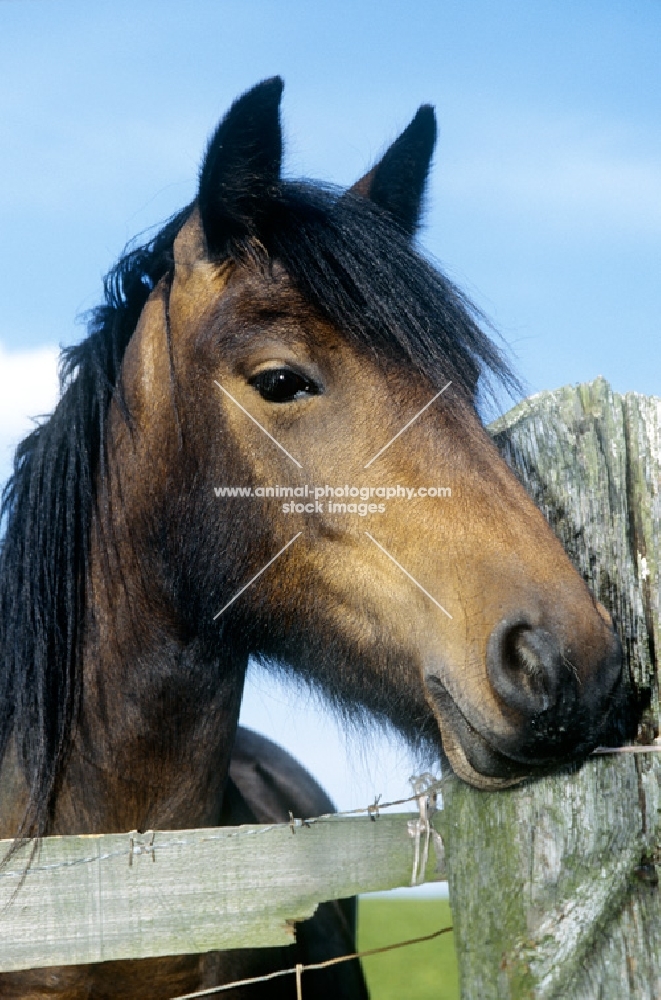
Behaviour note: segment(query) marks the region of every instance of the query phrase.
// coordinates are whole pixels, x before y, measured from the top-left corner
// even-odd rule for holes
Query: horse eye
[[[255,388],[266,401],[277,403],[291,402],[302,395],[313,395],[319,392],[319,387],[298,373],[288,368],[277,368],[263,371],[249,380],[251,385]]]

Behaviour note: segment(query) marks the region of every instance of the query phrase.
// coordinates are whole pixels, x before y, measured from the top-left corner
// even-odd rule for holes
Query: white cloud
[[[4,482],[10,470],[12,452],[16,445],[34,426],[34,418],[50,413],[56,404],[58,396],[57,364],[59,351],[54,345],[21,351],[7,351],[0,342],[0,482]]]

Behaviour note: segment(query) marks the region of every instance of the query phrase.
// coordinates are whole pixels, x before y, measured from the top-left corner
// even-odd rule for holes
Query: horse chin
[[[525,780],[525,776],[518,777],[502,778],[486,775],[477,771],[470,762],[461,744],[449,734],[443,732],[442,736],[445,754],[454,774],[463,781],[471,786],[480,790],[491,791],[499,790],[514,786]]]
[[[532,765],[526,766],[498,751],[471,725],[442,684],[436,680],[432,699],[434,712],[440,728],[444,752],[454,773],[462,780],[474,787],[483,790],[496,790],[514,786],[532,777],[548,772],[550,767],[542,768]]]

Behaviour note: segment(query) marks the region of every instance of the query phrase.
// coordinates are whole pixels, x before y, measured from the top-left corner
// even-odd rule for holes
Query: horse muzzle
[[[440,725],[444,750],[456,774],[479,788],[502,788],[586,757],[600,743],[620,742],[635,735],[636,720],[629,689],[623,676],[621,644],[612,626],[598,663],[589,670],[580,672],[550,630],[532,626],[524,617],[502,620],[491,633],[486,649],[486,672],[491,694],[488,706],[472,706],[467,689],[458,694],[456,684],[449,685],[434,670],[427,673],[425,680],[429,698]]]

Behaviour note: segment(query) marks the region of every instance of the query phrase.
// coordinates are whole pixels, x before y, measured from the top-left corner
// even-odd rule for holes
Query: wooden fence
[[[411,884],[415,869],[417,882],[444,878],[443,858],[431,828],[428,854],[423,867],[426,835],[412,814],[374,814],[357,817],[329,816],[307,824],[297,821],[285,824],[132,834],[45,837],[25,874],[30,846],[17,853],[0,873],[0,972],[62,964],[79,964],[117,959],[193,953],[221,949],[292,944],[296,922],[311,916],[319,902]],[[11,842],[0,840],[0,852],[3,856]]]
[[[661,755],[647,753],[593,758],[582,768],[504,792],[481,793],[451,778],[444,783],[444,810],[432,819],[445,842],[463,1000],[560,1000],[655,1000],[661,996],[661,910],[656,867],[661,839]],[[408,814],[325,819],[311,824],[156,833],[153,838],[124,835],[46,838],[23,881],[24,856],[19,853],[0,873],[0,970],[291,942],[294,922],[310,915],[321,900],[410,884],[420,843]],[[602,379],[590,384],[539,395],[521,404],[491,427],[495,440],[555,529],[580,572],[617,621],[634,685],[649,704],[640,735],[650,742],[659,730],[657,658],[661,643],[661,400],[614,394]],[[444,871],[433,849],[420,880],[444,878]]]
[[[661,903],[656,868],[661,840],[661,754],[647,753],[593,758],[577,772],[562,774],[504,792],[483,794],[451,779],[444,788],[444,834],[463,1000],[566,1000],[657,1000],[661,995]],[[615,394],[602,378],[592,383],[539,394],[518,406],[490,428],[497,443],[551,523],[578,570],[616,619],[632,679],[641,697],[650,699],[640,737],[650,742],[659,730],[658,655],[661,647],[661,399]]]

